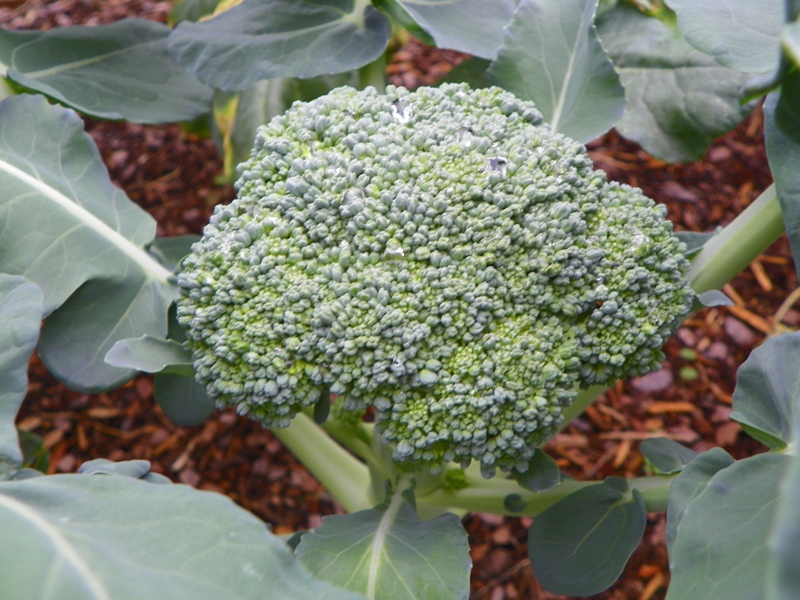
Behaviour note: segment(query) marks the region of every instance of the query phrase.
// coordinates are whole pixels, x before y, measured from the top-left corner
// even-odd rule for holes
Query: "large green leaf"
[[[800,597],[800,532],[800,477],[800,456],[795,454],[787,468],[780,489],[780,496],[768,544],[770,555],[768,561],[767,584],[770,600],[795,600]],[[800,395],[793,399],[792,431],[794,440],[800,439]]]
[[[786,447],[791,440],[791,419],[793,403],[800,395],[800,370],[797,363],[800,358],[800,332],[793,332],[773,338],[753,351],[737,372],[737,383],[733,396],[733,408],[731,418],[741,423],[748,433],[769,447],[778,450]]]
[[[596,22],[600,38],[619,74],[627,96],[626,114],[615,126],[622,135],[636,141],[653,155],[670,162],[691,161],[701,158],[714,138],[736,126],[750,110],[750,105],[740,105],[740,92],[745,76],[716,62],[712,57],[697,50],[686,42],[677,31],[657,19],[646,16],[631,6],[621,4]]]
[[[126,19],[112,24],[93,27],[79,26],[41,31],[12,31],[0,29],[0,72],[24,87],[50,96],[84,113],[102,118],[154,123],[187,120],[209,111],[212,90],[185,72],[168,54],[166,44],[171,29],[161,23],[143,19]]]
[[[40,336],[39,354],[52,373],[71,388],[92,391],[115,387],[131,378],[136,372],[112,367],[103,361],[106,352],[118,340],[148,334],[163,338],[167,329],[167,310],[177,291],[171,272],[143,248],[153,240],[156,222],[112,184],[94,143],[83,131],[83,123],[74,112],[48,104],[41,96],[21,95],[0,102],[0,271],[25,276],[43,289],[46,320]]]
[[[764,128],[767,156],[774,179],[778,198],[785,227],[795,261],[795,267],[800,274],[800,171],[797,166],[800,162],[800,132],[794,128],[800,126],[800,75],[796,70],[788,75],[782,91],[769,94],[764,103]]]
[[[169,49],[178,62],[200,79],[215,87],[229,91],[244,90],[261,80],[279,77],[299,77],[304,78],[356,69],[374,60],[382,54],[390,37],[389,19],[365,0],[244,0],[239,4],[208,20],[196,23],[182,22],[169,37]]]
[[[721,448],[714,448],[699,455],[688,464],[670,486],[668,498],[667,521],[667,529],[666,536],[669,554],[672,555],[672,548],[677,533],[677,529],[687,507],[698,495],[702,493],[710,480],[716,473],[734,464],[735,460]]]
[[[296,550],[296,555],[317,577],[345,588],[364,593],[368,598],[378,600],[414,600],[421,598],[466,599],[469,594],[469,574],[471,566],[466,532],[454,514],[444,514],[424,522],[420,520],[402,494],[396,491],[387,507],[356,512],[349,515],[324,517],[321,527],[303,536]]]
[[[764,73],[774,71],[778,66],[780,50],[778,38],[784,21],[784,0],[705,0],[701,2],[694,0],[668,0],[668,4],[677,14],[678,26],[687,41],[701,51],[714,57],[720,64],[739,71],[751,73]]]
[[[212,14],[221,0],[172,0],[173,6],[169,16],[169,22],[173,25],[183,21],[197,21],[206,16]]]
[[[534,102],[555,131],[582,142],[588,142],[610,129],[624,113],[625,93],[619,78],[598,39],[593,21],[598,0],[564,0],[557,2],[545,0],[521,0],[507,31],[498,55],[488,71],[495,82],[523,98]]]
[[[160,485],[129,477],[110,475],[57,475],[0,483],[0,598],[41,600],[119,600],[149,598],[191,598],[195,600],[286,598],[316,600],[324,598],[356,600],[357,596],[316,580],[291,556],[287,548],[261,522],[224,496],[179,485]]]
[[[767,539],[779,498],[779,484],[791,457],[777,454],[761,454],[735,463],[714,475],[701,492],[686,507],[677,529],[675,540],[670,550],[671,580],[667,598],[671,600],[731,600],[763,600],[769,556],[767,545]]]
[[[485,0],[392,0],[402,7],[435,41],[438,47],[457,50],[488,59],[495,58],[503,36],[503,29],[511,19],[517,0],[493,0],[489,3]]]
[[[796,66],[800,67],[800,21],[796,21],[785,26],[782,32],[781,37],[782,46],[784,50],[792,60]]]
[[[42,315],[42,292],[36,285],[20,276],[11,276],[0,273],[0,356],[0,480],[7,478],[21,466],[23,458],[16,429],[14,423],[27,389],[27,368],[29,360],[37,342]]]
[[[548,591],[573,596],[585,596],[595,594],[607,588],[618,578],[628,559],[642,537],[646,523],[646,506],[642,495],[635,489],[629,489],[626,480],[611,476],[602,483],[579,490],[556,503],[536,517],[529,531],[529,557],[537,578]]]

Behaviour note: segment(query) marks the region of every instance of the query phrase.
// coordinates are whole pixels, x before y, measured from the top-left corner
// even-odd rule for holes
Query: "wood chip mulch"
[[[171,425],[152,400],[152,378],[143,375],[114,392],[91,395],[65,390],[35,359],[31,362],[28,394],[18,420],[20,428],[41,434],[51,454],[52,473],[74,472],[83,461],[101,457],[113,460],[148,459],[155,470],[181,483],[226,494],[282,533],[320,525],[322,516],[342,511],[268,431],[229,410],[219,411],[203,425],[189,428]],[[617,385],[546,447],[564,471],[579,479],[598,479],[611,475],[630,477],[644,474],[638,442],[654,435],[664,435],[700,451],[719,445],[738,458],[765,450],[729,419],[736,369],[753,349],[780,326],[773,318],[788,294],[798,285],[787,241],[783,237],[724,290],[736,302],[733,307],[707,309],[690,318],[665,348],[667,359],[660,371]],[[666,205],[678,230],[707,231],[730,221],[771,183],[764,152],[760,113],[758,109],[739,128],[717,140],[701,162],[683,165],[664,164],[613,132],[590,145],[591,157],[611,178],[641,187],[645,193]],[[186,133],[178,125],[148,126],[87,120],[87,129],[97,143],[115,183],[158,220],[160,236],[199,232],[215,205],[233,198],[233,189],[214,184],[222,166],[212,142]],[[563,597],[543,592],[534,579],[526,552],[526,529],[531,519],[475,514],[465,518],[473,556],[472,599],[524,598],[552,600]],[[6,28],[43,28],[83,23],[97,24],[137,15],[164,21],[171,3],[142,0],[61,0],[54,2],[1,0],[0,25]],[[664,598],[669,578],[663,514],[651,514],[644,538],[619,581],[597,598],[654,600]],[[409,86],[434,82],[462,57],[456,53],[436,51],[413,42],[397,54],[389,70],[393,83]],[[800,323],[800,311],[788,309],[781,324],[795,329]]]

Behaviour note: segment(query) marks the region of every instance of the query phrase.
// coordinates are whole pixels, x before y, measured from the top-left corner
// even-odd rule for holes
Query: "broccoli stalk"
[[[785,232],[785,228],[774,182],[733,221],[708,241],[700,252],[692,261],[692,266],[687,277],[696,293],[719,289],[745,268]]]
[[[362,437],[349,427],[329,418],[322,426],[316,425],[306,414],[299,414],[287,428],[273,429],[273,433],[328,490],[337,502],[349,513],[370,508],[383,501],[386,481],[394,481],[397,474],[375,448],[361,442],[353,443],[354,439]],[[463,471],[463,484],[455,489],[447,484],[446,477],[437,477],[438,484],[425,488],[424,482],[431,482],[431,476],[429,472],[408,473],[404,475],[415,479],[415,498],[418,515],[427,519],[444,512],[464,513],[468,511],[477,511],[520,516],[535,516],[550,506],[579,489],[597,484],[591,481],[563,481],[553,488],[540,492],[525,491],[512,479],[495,478],[486,480],[478,469],[470,467]],[[674,475],[664,476],[649,476],[629,479],[628,484],[642,493],[649,512],[666,511],[667,494]],[[517,511],[507,505],[507,497],[515,494],[523,508]],[[345,451],[342,446],[351,450],[352,454]]]

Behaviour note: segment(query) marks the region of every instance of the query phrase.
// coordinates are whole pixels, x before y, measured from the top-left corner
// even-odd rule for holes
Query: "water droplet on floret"
[[[507,171],[508,161],[506,158],[500,157],[490,157],[488,160],[488,165],[490,170],[495,172],[499,172],[503,176],[505,176]]]
[[[386,247],[384,251],[384,257],[388,260],[399,260],[403,259],[405,255],[404,250],[402,246],[399,241],[393,238],[388,241]]]
[[[636,228],[631,238],[631,248],[638,254],[645,254],[651,243],[650,238],[642,232]]]
[[[458,131],[457,136],[458,141],[468,148],[473,144],[475,137],[471,128],[467,127],[463,127]]]
[[[413,107],[406,99],[398,99],[393,102],[391,108],[393,118],[398,122],[402,124],[408,123],[413,115]]]

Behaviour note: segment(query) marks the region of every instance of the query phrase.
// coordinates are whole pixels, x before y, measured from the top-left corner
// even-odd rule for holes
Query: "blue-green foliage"
[[[360,413],[373,406],[382,437],[394,446],[394,458],[402,468],[440,468],[442,461],[480,462],[484,474],[525,467],[535,448],[552,435],[578,388],[652,370],[660,364],[662,343],[690,308],[693,295],[683,276],[689,266],[662,208],[634,188],[605,181],[580,144],[550,130],[535,107],[498,88],[475,90],[455,84],[412,91],[389,86],[385,95],[342,87],[310,103],[298,103],[259,131],[250,160],[242,164],[237,197],[229,206],[219,207],[180,275],[179,321],[187,327],[198,376],[214,398],[274,427],[287,426],[294,414],[331,392],[345,410]]]

